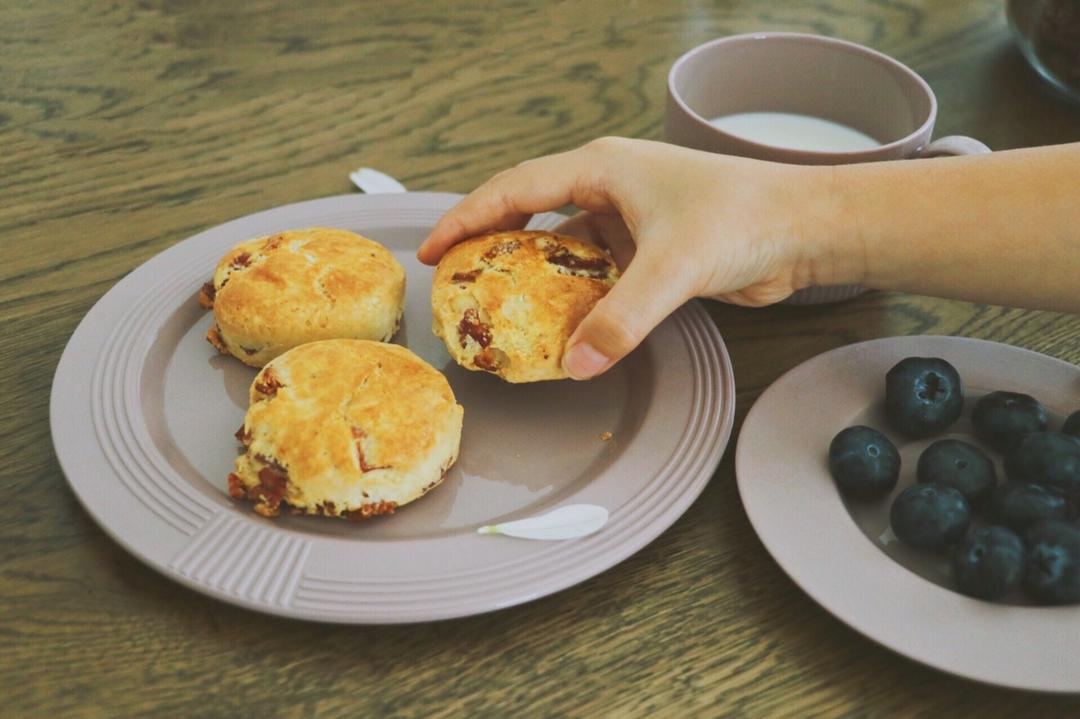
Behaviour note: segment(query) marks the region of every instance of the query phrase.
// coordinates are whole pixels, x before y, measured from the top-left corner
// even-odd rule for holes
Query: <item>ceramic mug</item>
[[[828,165],[990,152],[984,144],[969,137],[951,136],[931,141],[937,110],[937,99],[928,84],[914,71],[891,57],[857,44],[828,37],[795,33],[768,32],[724,37],[689,50],[674,63],[668,75],[665,139],[669,142],[696,149],[786,163]],[[708,119],[744,112],[776,112],[809,115],[859,130],[882,144],[869,149],[829,152],[778,147],[755,142],[714,127]],[[858,286],[809,287],[796,293],[787,301],[799,304],[839,301],[864,291]]]

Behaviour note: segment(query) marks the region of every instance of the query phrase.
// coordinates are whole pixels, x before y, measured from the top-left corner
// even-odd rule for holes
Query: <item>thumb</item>
[[[666,257],[642,256],[641,250],[622,276],[584,319],[568,340],[562,366],[573,379],[588,379],[605,371],[640,344],[651,330],[689,298],[689,283],[682,270]]]

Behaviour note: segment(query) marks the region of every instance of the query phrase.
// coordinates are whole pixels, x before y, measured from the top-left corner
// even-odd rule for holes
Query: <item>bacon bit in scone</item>
[[[376,466],[368,465],[363,451],[362,443],[366,436],[365,432],[361,428],[353,426],[350,430],[355,441],[355,445],[359,467],[362,473],[366,473],[371,471],[383,469],[389,469],[391,465]]]
[[[260,374],[256,380],[254,387],[257,392],[264,395],[268,398],[273,398],[279,389],[285,386],[276,375],[272,367],[266,367]]]
[[[465,310],[463,317],[458,326],[461,347],[465,348],[467,344],[466,337],[472,337],[483,349],[490,345],[492,338],[490,327],[481,322],[475,309],[470,308]]]
[[[288,471],[272,459],[261,455],[254,455],[255,459],[265,465],[258,473],[259,484],[253,487],[246,487],[238,475],[231,473],[228,478],[230,496],[236,499],[242,499],[247,498],[255,503],[253,508],[255,512],[264,517],[273,517],[278,516],[288,484]]]
[[[244,499],[247,495],[247,491],[240,477],[234,473],[230,473],[228,476],[228,487],[229,495],[235,499]]]
[[[482,272],[482,267],[468,272],[457,272],[452,275],[451,280],[453,282],[464,283],[475,282],[478,277]]]
[[[252,440],[252,435],[243,424],[234,434],[235,438],[241,443],[246,446],[250,444]]]
[[[198,297],[198,301],[201,306],[206,309],[213,309],[216,292],[215,285],[211,282],[205,282],[201,288]]]
[[[375,503],[364,504],[360,508],[352,510],[347,510],[340,515],[352,521],[360,521],[375,516],[386,514],[393,514],[398,504],[392,501],[383,501]]]
[[[584,272],[591,277],[602,278],[609,274],[611,263],[607,258],[582,258],[569,251],[566,247],[559,246],[547,252],[547,262],[566,269]]]
[[[288,484],[288,477],[286,471],[275,464],[262,468],[259,472],[258,477],[260,482],[258,486],[249,490],[248,496],[255,501],[254,511],[262,516],[269,517],[277,516]]]
[[[517,250],[522,246],[520,240],[511,240],[498,243],[491,247],[483,253],[482,257],[486,260],[490,261],[503,254],[510,254]]]
[[[217,349],[219,353],[228,354],[228,351],[221,337],[219,329],[216,324],[211,326],[207,333],[206,338],[209,343]]]
[[[284,237],[280,235],[277,235],[267,238],[262,247],[262,252],[269,252],[275,250],[281,246],[284,241]]]
[[[495,372],[509,363],[509,358],[505,352],[494,347],[486,347],[473,357],[473,361],[476,367],[489,372]]]
[[[251,262],[251,255],[246,252],[242,252],[232,259],[230,264],[235,270],[249,266]]]
[[[266,466],[259,471],[259,477],[261,488],[261,493],[264,498],[274,501],[279,501],[284,495],[287,484],[287,474],[284,473],[277,467]]]
[[[254,457],[258,462],[268,467],[278,473],[283,475],[287,475],[287,469],[277,462],[274,458],[261,454],[255,454]]]

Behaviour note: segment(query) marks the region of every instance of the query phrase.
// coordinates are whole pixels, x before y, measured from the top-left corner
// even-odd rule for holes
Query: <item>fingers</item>
[[[572,378],[587,379],[605,371],[640,344],[651,330],[689,298],[691,283],[687,277],[689,269],[680,267],[664,256],[638,256],[623,275],[585,318],[568,340],[562,366]]]
[[[605,139],[571,151],[528,161],[493,177],[471,193],[441,218],[416,254],[423,263],[435,264],[450,246],[461,240],[491,229],[514,229],[523,227],[531,214],[555,209],[570,204],[595,212],[615,212],[610,198],[611,190],[606,178],[617,176],[611,169],[612,153],[607,149],[620,140]]]
[[[608,250],[621,271],[625,270],[633,258],[636,247],[630,230],[618,214],[599,214],[591,212],[579,212],[554,228],[555,232],[574,236]]]

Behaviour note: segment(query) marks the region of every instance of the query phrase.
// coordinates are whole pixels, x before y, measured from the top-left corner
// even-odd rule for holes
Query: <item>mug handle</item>
[[[991,152],[990,148],[980,141],[964,136],[946,136],[930,143],[915,154],[915,158],[930,158],[948,156],[985,154]]]

